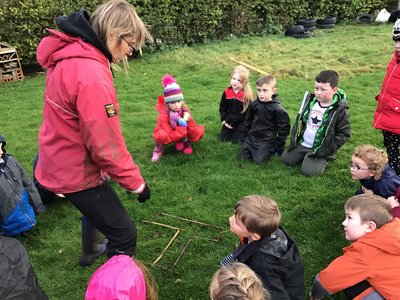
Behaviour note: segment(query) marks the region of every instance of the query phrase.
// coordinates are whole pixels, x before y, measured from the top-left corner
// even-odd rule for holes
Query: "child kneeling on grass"
[[[257,91],[257,99],[250,104],[247,110],[245,122],[245,139],[242,143],[238,156],[243,159],[251,159],[256,163],[263,163],[269,160],[270,156],[275,154],[280,156],[283,152],[286,139],[290,132],[290,122],[288,114],[281,104],[276,92],[276,80],[273,76],[269,75],[259,78],[256,83]]]
[[[220,141],[229,141],[233,143],[241,143],[244,138],[245,119],[246,113],[250,103],[253,101],[253,94],[249,82],[249,70],[240,65],[235,67],[231,75],[230,86],[225,89],[221,98],[219,111],[222,124],[220,135]]]
[[[224,300],[228,299],[243,300],[271,300],[271,296],[268,291],[264,289],[262,281],[258,277],[246,264],[240,263],[234,263],[229,266],[220,268],[214,275],[210,287],[210,294],[211,300]]]
[[[289,146],[282,156],[282,160],[286,165],[293,166],[301,163],[301,170],[304,175],[311,176],[320,174],[324,171],[328,161],[336,159],[336,152],[349,138],[351,134],[349,112],[344,91],[338,88],[339,78],[338,74],[333,70],[323,70],[316,76],[314,88],[314,94],[305,97],[301,106],[295,123],[292,129]]]
[[[163,154],[164,146],[171,143],[175,143],[176,150],[185,154],[191,154],[193,150],[192,151],[191,143],[198,141],[204,136],[204,125],[197,126],[195,121],[191,115],[188,108],[183,101],[184,99],[181,89],[172,76],[167,74],[161,79],[164,87],[164,96],[159,96],[156,108],[159,114],[153,137],[156,143],[151,160],[153,162],[157,162]]]
[[[236,250],[221,260],[221,267],[225,267],[230,265],[235,262],[241,262],[249,266],[261,279],[265,288],[270,292],[272,299],[304,300],[304,269],[300,254],[295,241],[279,226],[281,218],[281,214],[275,201],[267,197],[256,195],[250,195],[241,199],[234,207],[234,214],[229,218],[230,226],[230,230],[240,238],[240,244]]]
[[[395,300],[399,299],[400,289],[398,278],[400,267],[400,220],[392,217],[391,207],[385,199],[379,196],[363,194],[351,197],[345,204],[344,208],[346,217],[343,223],[346,239],[353,243],[350,246],[343,248],[343,255],[337,258],[316,276],[311,295],[311,300],[322,299],[343,290],[349,299],[380,299]]]

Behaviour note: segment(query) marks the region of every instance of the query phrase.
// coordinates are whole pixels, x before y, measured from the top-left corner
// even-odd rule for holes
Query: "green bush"
[[[188,45],[214,39],[221,39],[231,36],[239,36],[245,34],[259,35],[279,32],[293,24],[299,18],[318,18],[330,15],[335,16],[340,20],[353,19],[359,12],[366,12],[371,13],[382,8],[391,8],[395,5],[393,0],[340,0],[336,1],[328,0],[315,1],[287,0],[278,1],[268,0],[255,0],[251,1],[237,0],[198,0],[194,1],[178,0],[129,0],[137,9],[139,14],[148,25],[156,41],[150,48],[155,49],[184,44]],[[14,0],[3,0],[0,5],[0,40],[7,42],[17,48],[19,54],[23,61],[32,63],[36,62],[35,53],[38,42],[46,34],[45,27],[55,28],[54,19],[60,15],[65,15],[85,7],[90,13],[103,0],[26,0],[22,1]]]

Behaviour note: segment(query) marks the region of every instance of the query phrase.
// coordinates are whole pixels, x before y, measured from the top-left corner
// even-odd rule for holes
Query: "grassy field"
[[[316,30],[310,39],[287,38],[282,35],[234,39],[144,55],[131,63],[129,77],[117,73],[115,83],[121,108],[120,117],[127,146],[152,191],[152,198],[143,205],[127,196],[121,188],[115,185],[121,199],[138,227],[137,257],[150,266],[173,236],[176,231],[149,222],[158,222],[183,229],[156,266],[150,269],[158,282],[160,299],[208,299],[208,288],[211,277],[218,267],[221,258],[233,249],[238,240],[229,230],[228,218],[232,213],[233,205],[243,196],[250,194],[263,194],[276,199],[283,214],[282,225],[298,243],[305,265],[305,289],[309,292],[314,276],[341,252],[341,248],[348,244],[342,233],[343,204],[355,191],[358,185],[349,175],[348,161],[355,146],[366,142],[383,148],[381,134],[371,126],[375,105],[374,97],[378,92],[394,47],[391,38],[391,25],[367,26],[341,25],[331,30]],[[352,124],[352,138],[338,151],[338,157],[321,176],[310,178],[302,176],[298,167],[287,167],[276,157],[264,165],[238,161],[236,157],[239,146],[217,141],[220,128],[218,108],[222,92],[229,83],[230,74],[236,64],[231,59],[243,61],[275,75],[277,79],[278,93],[293,122],[305,90],[312,91],[315,77],[321,69],[336,69],[341,76],[339,85],[347,92]],[[27,249],[41,285],[51,299],[83,299],[86,286],[91,275],[106,259],[101,259],[89,268],[82,268],[77,264],[81,249],[80,214],[72,205],[61,200],[50,205],[47,213],[38,217],[38,225],[23,242]],[[31,174],[31,163],[37,150],[37,136],[42,117],[43,95],[46,76],[40,75],[22,81],[0,85],[1,105],[2,109],[0,133],[7,138],[7,150],[17,158]],[[185,100],[197,122],[206,126],[205,138],[194,145],[194,153],[189,156],[177,153],[169,147],[164,157],[156,164],[150,162],[153,145],[152,135],[157,115],[154,107],[158,95],[162,93],[161,77],[168,72],[175,76],[184,93]],[[202,222],[211,226],[185,221],[165,214]],[[259,74],[251,72],[252,87]],[[342,299],[339,294],[335,299]]]

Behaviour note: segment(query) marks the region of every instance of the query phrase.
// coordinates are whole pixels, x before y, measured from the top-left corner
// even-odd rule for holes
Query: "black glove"
[[[146,200],[150,199],[150,196],[151,192],[147,184],[146,184],[144,189],[143,190],[139,195],[137,199],[140,203],[144,203]]]

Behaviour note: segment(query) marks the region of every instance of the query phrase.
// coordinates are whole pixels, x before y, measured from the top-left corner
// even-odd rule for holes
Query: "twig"
[[[196,236],[197,239],[201,239],[214,242],[219,242],[219,239],[215,238],[209,238],[200,236]]]
[[[193,220],[188,219],[184,218],[169,214],[161,212],[159,213],[162,215],[167,216],[178,219],[193,223],[205,226],[208,226],[220,229],[224,229],[225,228],[216,225],[204,223],[199,221]]]
[[[164,224],[151,221],[143,220],[144,223],[147,223],[160,226],[176,230],[184,230],[176,227],[174,227]]]
[[[269,73],[265,71],[257,68],[247,63],[233,59],[234,58],[230,58],[230,60],[231,60],[250,69],[259,73],[260,74],[267,74]]]
[[[162,257],[163,255],[167,250],[174,240],[178,235],[180,232],[180,230],[178,229],[175,234],[171,239],[164,249],[163,250],[162,252],[154,262],[153,261],[152,266],[153,268]]]
[[[191,242],[192,242],[194,237],[195,237],[197,232],[194,232],[189,240],[185,245],[175,261],[171,268],[171,271],[173,271],[179,261],[181,257],[189,246]]]

